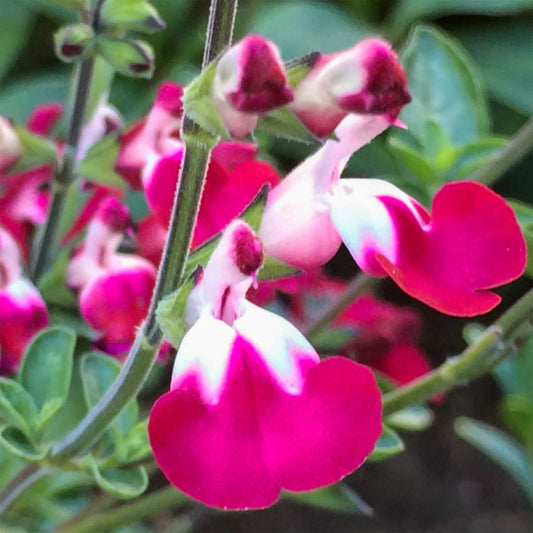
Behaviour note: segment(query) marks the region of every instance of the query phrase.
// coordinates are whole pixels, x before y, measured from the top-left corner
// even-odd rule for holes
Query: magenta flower
[[[48,315],[46,306],[39,293],[33,284],[22,276],[22,272],[19,249],[15,240],[7,231],[0,227],[0,364],[0,374],[16,372],[25,348],[36,333],[48,325]]]
[[[309,130],[319,137],[325,137],[331,134],[344,117],[349,113],[364,114],[388,114],[391,120],[395,119],[403,106],[411,100],[407,87],[406,75],[395,53],[387,42],[377,38],[362,40],[350,49],[321,57],[302,81],[296,86],[294,102],[289,106]]]
[[[151,410],[148,429],[154,457],[169,481],[179,489],[205,504],[226,509],[264,508],[276,502],[281,490],[306,491],[336,482],[359,467],[373,449],[381,431],[381,403],[380,394],[371,372],[365,367],[342,357],[331,357],[321,361],[313,348],[298,330],[283,318],[261,309],[243,298],[263,260],[262,244],[245,223],[236,220],[227,228],[200,281],[191,294],[187,315],[194,322],[180,345],[174,367],[170,391],[158,399]]]
[[[293,100],[292,92],[287,80],[283,63],[276,45],[259,35],[249,35],[228,50],[218,62],[213,85],[213,101],[226,127],[233,137],[243,137],[253,130],[260,115],[273,109],[287,104]]]
[[[337,140],[328,140],[318,151],[299,166],[270,193],[260,230],[266,251],[281,260],[303,269],[313,268],[329,261],[343,241],[362,271],[374,276],[390,276],[405,292],[444,313],[460,316],[471,316],[490,311],[500,302],[500,296],[488,290],[518,278],[525,268],[526,246],[514,213],[504,200],[484,185],[472,182],[447,183],[434,196],[431,214],[420,204],[392,184],[377,179],[340,179],[341,172],[352,153],[386,128],[390,122],[386,115],[351,115],[336,128]]]
[[[82,247],[71,260],[67,269],[67,282],[70,287],[79,292],[79,302],[81,315],[93,329],[101,333],[97,346],[108,353],[120,355],[128,350],[135,337],[135,331],[145,317],[148,309],[155,280],[155,268],[150,262],[138,256],[118,253],[117,250],[124,233],[130,225],[129,211],[113,197],[108,197],[101,204],[95,217],[88,226],[87,236]]]

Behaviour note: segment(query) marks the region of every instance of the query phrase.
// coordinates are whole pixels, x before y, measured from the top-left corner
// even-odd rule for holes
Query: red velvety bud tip
[[[283,65],[277,49],[274,44],[257,35],[252,35],[242,40],[238,45],[241,52],[238,61],[241,69],[239,82],[236,88],[228,94],[231,104],[240,111],[254,113],[263,113],[280,106],[287,104],[293,100],[292,91],[288,85]]]
[[[110,229],[117,232],[123,232],[128,228],[131,222],[130,212],[126,206],[122,204],[114,197],[107,197],[101,204],[99,208],[99,213],[98,215],[101,221]]]
[[[155,105],[164,109],[172,115],[176,117],[180,117],[183,111],[182,102],[183,90],[180,85],[170,82],[165,82],[160,85],[156,99]]]
[[[357,46],[361,48],[360,63],[366,77],[362,90],[355,94],[348,94],[339,98],[338,103],[343,109],[354,112],[380,114],[392,111],[395,116],[399,113],[401,107],[411,101],[411,97],[407,89],[407,79],[406,74],[399,62],[396,54],[385,41],[377,39],[368,39]]]
[[[248,276],[259,269],[263,262],[264,256],[261,241],[247,226],[243,225],[238,227],[233,235],[234,243],[234,261],[241,273]]]

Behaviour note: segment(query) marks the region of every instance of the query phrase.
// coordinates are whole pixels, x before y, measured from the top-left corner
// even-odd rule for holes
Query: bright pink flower
[[[230,142],[222,142],[215,147],[208,169],[192,243],[193,248],[200,245],[223,229],[246,208],[266,183],[273,187],[279,183],[279,178],[276,172],[268,163],[253,160],[257,150],[255,146],[248,143]],[[168,226],[184,149],[180,146],[175,152],[168,156],[153,158],[144,169],[142,178],[145,189],[147,202],[156,219],[165,230]],[[152,248],[153,244],[140,239],[141,246],[146,249]],[[155,255],[152,251],[150,255]]]
[[[13,165],[22,153],[22,147],[15,131],[12,125],[7,119],[0,117],[0,173],[1,173]]]
[[[86,239],[83,246],[71,260],[67,269],[67,284],[79,293],[80,313],[93,329],[101,333],[101,337],[98,342],[98,347],[109,353],[118,354],[128,350],[135,337],[136,328],[145,317],[148,309],[155,280],[155,269],[151,263],[138,256],[118,253],[117,249],[124,233],[130,225],[129,211],[113,197],[109,197],[101,203],[96,216],[89,225]]]
[[[244,298],[262,261],[261,243],[245,223],[236,220],[227,228],[200,281],[189,299],[188,317],[196,320],[180,345],[174,367],[170,391],[158,399],[151,410],[148,428],[151,446],[157,463],[172,484],[192,497],[208,505],[226,509],[264,508],[276,502],[281,490],[306,491],[336,482],[356,469],[372,451],[381,432],[381,403],[380,394],[372,374],[367,368],[342,357],[331,357],[321,361],[313,348],[298,330],[284,319],[252,304]]]
[[[29,342],[36,333],[48,325],[48,316],[46,306],[38,291],[29,280],[25,279],[22,275],[19,250],[17,244],[11,235],[0,226],[0,374],[16,372],[24,351]]]
[[[407,90],[407,80],[406,75],[395,53],[387,42],[377,38],[362,40],[352,48],[344,51],[322,56],[295,89],[295,98],[290,107],[304,124],[317,136],[324,137],[330,135],[345,116],[350,113],[363,114],[389,114],[391,120],[396,118],[400,110],[411,98]]]
[[[249,35],[228,50],[218,61],[213,86],[213,101],[226,127],[232,136],[243,137],[253,130],[260,115],[273,109],[287,104],[293,100],[292,92],[288,84],[283,63],[276,45],[262,37],[258,35]]]
[[[164,157],[175,153],[181,146],[179,135],[182,113],[182,99],[183,91],[180,86],[171,82],[166,82],[160,85],[154,105],[146,118],[135,125],[122,136],[121,143],[121,149],[116,165],[116,169],[131,186],[136,189],[142,189],[141,174],[150,156]]]
[[[45,136],[49,135],[63,114],[63,106],[58,103],[48,103],[39,106],[33,110],[27,121],[27,126],[30,131],[38,135]]]
[[[490,311],[499,303],[500,297],[488,290],[520,277],[525,267],[526,246],[514,213],[502,198],[483,185],[472,182],[448,183],[438,191],[433,201],[431,215],[421,204],[391,184],[377,179],[340,179],[340,174],[351,154],[388,126],[385,116],[353,116],[346,117],[336,130],[338,140],[328,140],[322,148],[298,167],[270,193],[260,229],[266,251],[281,260],[300,268],[314,268],[324,263],[334,255],[342,240],[362,270],[373,276],[389,275],[405,292],[444,313],[460,316],[471,316]]]

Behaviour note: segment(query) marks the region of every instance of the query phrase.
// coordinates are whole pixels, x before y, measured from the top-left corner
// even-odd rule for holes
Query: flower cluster
[[[390,276],[405,292],[447,315],[468,316],[489,312],[501,299],[491,289],[520,277],[526,263],[525,243],[513,212],[502,198],[481,184],[467,181],[448,183],[436,193],[430,210],[396,187],[378,179],[340,178],[347,162],[355,152],[391,126],[403,127],[397,116],[410,99],[405,72],[390,45],[381,39],[367,39],[342,52],[319,56],[300,81],[292,86],[276,45],[255,34],[242,40],[216,60],[209,90],[211,107],[231,138],[218,143],[212,151],[191,245],[194,250],[218,234],[219,242],[190,295],[186,315],[189,328],[177,350],[170,390],[158,399],[151,410],[148,431],[155,459],[172,484],[203,503],[227,509],[260,508],[276,502],[281,490],[304,491],[334,483],[358,468],[372,451],[381,432],[381,398],[371,369],[350,359],[355,353],[360,361],[385,374],[400,386],[425,373],[430,368],[416,344],[418,317],[363,295],[336,319],[336,325],[349,326],[356,334],[336,355],[323,359],[292,323],[252,303],[246,296],[267,254],[300,270],[313,271],[331,259],[343,242],[360,268],[370,276]],[[88,198],[62,240],[71,247],[64,282],[76,297],[80,315],[97,334],[95,348],[122,359],[129,351],[150,304],[186,146],[181,134],[186,95],[179,85],[167,81],[161,85],[153,106],[145,117],[122,133],[114,169],[125,183],[121,188],[78,180],[77,186]],[[15,166],[25,151],[10,121],[0,118],[0,371],[13,372],[31,336],[48,324],[46,304],[24,273],[33,229],[44,221],[53,169],[50,163],[18,173]],[[321,146],[282,180],[271,164],[258,159],[258,148],[249,136],[263,116],[282,106]],[[291,294],[291,321],[303,323],[307,319],[305,297],[342,292],[343,287],[315,274],[285,282]],[[81,161],[101,138],[122,127],[119,115],[103,100],[83,131],[77,156]],[[63,110],[51,104],[35,111],[26,126],[37,136],[49,137]],[[258,234],[239,217],[266,184],[270,188]],[[149,214],[135,222],[125,204],[127,188],[143,192]],[[58,157],[64,151],[61,141],[54,141]]]

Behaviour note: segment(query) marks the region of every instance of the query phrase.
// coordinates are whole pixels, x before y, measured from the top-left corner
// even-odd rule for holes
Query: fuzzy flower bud
[[[395,53],[387,42],[374,38],[361,41],[352,48],[338,53],[323,56],[295,89],[295,99],[291,107],[301,121],[315,134],[321,137],[328,136],[348,113],[380,115],[387,115],[391,124],[394,122],[402,107],[411,100],[407,87],[407,77]]]
[[[255,126],[259,115],[273,109],[287,104],[293,100],[292,92],[288,84],[283,64],[278,49],[275,44],[257,35],[250,35],[228,50],[222,57],[217,65],[213,86],[213,101],[222,119],[232,136],[241,137],[249,133]]]

